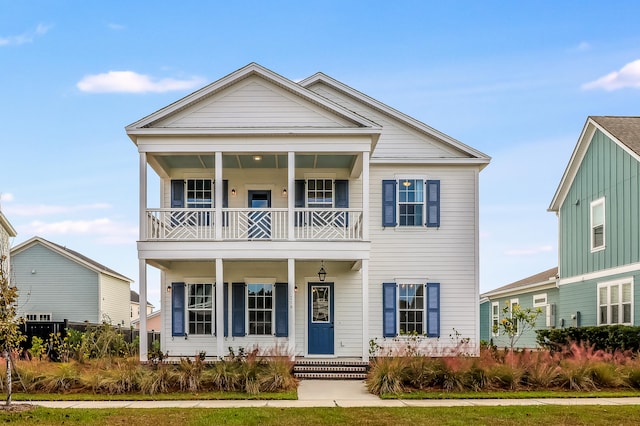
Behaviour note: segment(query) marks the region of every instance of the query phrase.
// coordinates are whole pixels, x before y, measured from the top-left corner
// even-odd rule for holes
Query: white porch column
[[[145,152],[141,152],[139,160],[139,237],[140,241],[146,241],[147,219],[146,207],[147,199],[147,160]]]
[[[217,258],[215,262],[216,272],[216,287],[215,285],[216,293],[215,297],[216,303],[216,332],[217,354],[219,360],[224,356],[224,346],[225,341],[224,332],[224,290],[223,261],[221,258]]]
[[[369,284],[369,259],[362,259],[362,267],[361,271],[362,283],[362,360],[368,363],[369,359]]]
[[[288,263],[288,350],[294,360],[295,358],[295,348],[296,344],[295,333],[296,333],[295,326],[295,304],[296,300],[295,287],[295,259],[288,258]]]
[[[369,151],[362,152],[363,157],[362,162],[362,205],[363,211],[362,224],[363,228],[362,235],[364,241],[369,241],[369,205],[370,193],[369,160]]]
[[[147,323],[147,284],[146,263],[146,259],[139,259],[139,280],[140,314],[139,321],[140,319],[139,328],[139,357],[141,362],[145,362],[148,361],[148,346]]]
[[[223,214],[222,216],[223,198],[223,177],[222,156],[222,152],[215,152],[215,200],[215,240],[222,240],[222,222]]]
[[[295,152],[288,152],[288,177],[287,181],[288,207],[288,240],[295,240],[295,216],[294,218],[295,201]]]

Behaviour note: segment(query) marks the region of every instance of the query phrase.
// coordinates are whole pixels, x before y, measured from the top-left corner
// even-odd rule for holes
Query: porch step
[[[358,361],[322,360],[296,360],[294,367],[294,376],[300,379],[329,379],[342,380],[346,379],[361,380],[366,378],[369,365],[367,362]]]

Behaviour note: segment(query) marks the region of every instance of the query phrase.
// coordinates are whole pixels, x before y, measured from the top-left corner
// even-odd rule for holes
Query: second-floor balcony
[[[291,211],[285,208],[221,208],[220,220],[216,223],[216,209],[208,208],[156,208],[146,210],[145,237],[146,241],[204,241],[208,240],[223,241],[289,241],[293,240],[308,241],[363,241],[362,209],[348,208],[296,208]],[[291,224],[289,215],[294,216]]]

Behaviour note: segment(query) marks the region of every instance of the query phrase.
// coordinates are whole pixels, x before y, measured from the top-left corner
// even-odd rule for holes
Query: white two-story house
[[[126,132],[138,148],[140,180],[140,238],[138,244],[141,305],[147,301],[147,268],[161,270],[162,350],[171,357],[192,356],[202,352],[217,358],[228,354],[230,348],[279,348],[296,357],[355,357],[368,361],[370,340],[380,343],[415,332],[439,347],[455,344],[449,335],[469,338],[474,351],[479,346],[478,303],[478,174],[491,161],[488,156],[320,72],[297,83],[256,64],[250,64],[126,127]],[[147,360],[146,333],[141,333],[141,360]],[[148,205],[149,192],[160,192],[159,205]],[[142,316],[139,328],[146,330],[146,318]],[[148,184],[160,180],[159,189]]]

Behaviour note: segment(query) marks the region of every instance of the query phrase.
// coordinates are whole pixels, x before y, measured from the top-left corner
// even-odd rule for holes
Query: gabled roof
[[[133,282],[133,280],[77,252],[68,248],[49,241],[43,238],[36,236],[16,246],[11,249],[11,255],[14,256],[24,250],[37,244],[40,244],[55,252],[72,260],[100,274],[105,274],[124,281]]]
[[[490,291],[480,295],[481,299],[485,298],[505,296],[505,295],[510,294],[533,291],[540,287],[548,287],[556,284],[558,276],[558,267],[554,267],[547,270]]]
[[[18,236],[16,231],[2,212],[1,210],[0,212],[0,226],[2,226],[10,237],[14,237]]]
[[[426,124],[399,111],[326,75],[319,72],[303,80],[299,84],[305,87],[310,87],[317,83],[322,83],[356,100],[389,117],[401,122],[418,131],[440,141],[440,142],[466,154],[469,158],[476,159],[485,166],[490,163],[491,157],[447,135],[431,127]]]
[[[640,117],[616,116],[589,116],[582,131],[559,185],[548,209],[548,211],[558,212],[567,194],[576,175],[593,137],[594,131],[599,130],[622,148],[638,161],[640,161]]]
[[[257,76],[275,85],[352,123],[354,127],[350,128],[341,127],[336,129],[344,133],[358,131],[374,135],[380,131],[379,125],[351,111],[336,104],[296,83],[269,70],[255,63],[252,63],[145,117],[127,126],[126,130],[131,139],[136,143],[136,136],[143,134],[173,133],[206,134],[213,131],[217,134],[225,134],[225,129],[194,129],[190,132],[184,128],[175,129],[167,128],[154,128],[154,124],[159,122],[249,77]],[[251,128],[251,132],[262,131],[268,131],[273,133],[274,129],[269,128],[259,129]],[[228,128],[226,132],[233,133],[233,128]],[[329,129],[319,129],[325,132]],[[318,129],[311,129],[317,132]]]
[[[139,294],[135,291],[134,290],[130,290],[130,299],[132,303],[138,303],[139,305],[140,301]],[[147,301],[147,305],[152,307],[153,309],[154,305]]]

